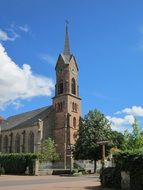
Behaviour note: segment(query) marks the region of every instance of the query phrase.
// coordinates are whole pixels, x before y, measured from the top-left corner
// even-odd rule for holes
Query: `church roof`
[[[1,124],[1,127],[2,131],[5,130],[9,130],[15,128],[26,127],[26,126],[28,127],[37,123],[35,122],[38,122],[38,119],[44,119],[47,115],[48,117],[48,113],[50,113],[52,109],[52,106],[48,106],[44,107],[34,110],[20,114],[9,117]]]

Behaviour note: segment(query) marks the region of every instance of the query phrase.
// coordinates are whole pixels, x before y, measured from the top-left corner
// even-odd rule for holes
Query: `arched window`
[[[15,151],[16,153],[20,153],[20,136],[18,132],[15,139]]]
[[[33,153],[34,151],[34,133],[32,132],[31,131],[28,137],[28,152],[29,152]]]
[[[73,121],[73,127],[76,128],[76,118],[74,116]]]
[[[74,103],[73,101],[72,103],[72,110],[73,112],[75,108]]]
[[[4,153],[7,153],[8,151],[8,136],[6,134],[4,138],[3,147]]]
[[[72,102],[72,110],[73,112],[77,112],[78,111],[78,107],[77,103]]]
[[[22,152],[25,152],[25,146],[26,136],[26,132],[25,129],[22,133],[23,137],[22,150]]]
[[[75,112],[77,112],[77,104],[75,102],[74,109],[75,107]]]
[[[64,91],[63,80],[61,80],[58,84],[58,94],[62,94]]]
[[[10,141],[9,152],[12,153],[12,149],[13,141],[13,133],[11,132],[9,136],[10,137]]]
[[[71,85],[71,90],[72,94],[76,94],[76,83],[74,78],[72,78]]]

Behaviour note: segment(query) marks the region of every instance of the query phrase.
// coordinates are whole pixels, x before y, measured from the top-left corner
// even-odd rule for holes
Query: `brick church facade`
[[[44,107],[24,113],[17,115],[12,116],[1,122],[0,126],[1,130],[0,133],[0,152],[5,153],[11,153],[13,152],[17,153],[24,152],[40,152],[40,146],[42,141],[50,137],[55,141],[58,152],[63,163],[66,159],[67,163],[69,159],[70,149],[71,145],[74,145],[77,135],[79,120],[81,113],[81,98],[79,97],[78,78],[78,66],[76,60],[74,56],[70,51],[68,31],[68,27],[66,23],[66,30],[64,47],[64,51],[59,56],[55,68],[56,74],[55,95],[52,99],[52,105]]]

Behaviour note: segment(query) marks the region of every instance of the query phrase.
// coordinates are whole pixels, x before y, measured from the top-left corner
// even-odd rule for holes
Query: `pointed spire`
[[[66,20],[66,31],[65,38],[64,49],[63,54],[66,55],[70,55],[70,50],[69,41],[68,28],[68,20]]]

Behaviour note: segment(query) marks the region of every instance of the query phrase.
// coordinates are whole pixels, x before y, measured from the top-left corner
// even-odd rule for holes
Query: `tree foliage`
[[[113,147],[116,147],[118,149],[122,149],[122,148],[124,145],[124,135],[120,132],[116,131],[112,131],[112,143]]]
[[[76,143],[75,148],[74,155],[75,159],[87,159],[96,160],[101,159],[101,147],[96,142],[104,140],[102,141],[109,140],[110,142],[111,136],[111,128],[110,123],[106,117],[105,118],[104,114],[99,111],[95,109],[95,110],[89,112],[85,117],[80,119],[78,135],[79,136]]]
[[[139,150],[143,150],[143,132],[139,125],[139,124],[136,118],[135,117],[134,123],[132,125],[132,131],[130,134],[127,130],[124,132],[124,136],[122,150],[126,151],[129,150],[134,151]]]
[[[120,168],[120,171],[126,171],[130,172],[130,189],[133,190],[142,190],[143,188],[143,169],[142,171],[143,165],[143,152],[137,150],[135,151],[129,151],[119,152],[119,153],[114,155],[114,160],[116,164],[116,165],[115,169]]]
[[[44,140],[41,145],[41,154],[39,155],[39,159],[41,162],[44,161],[55,161],[59,159],[59,156],[57,152],[56,153],[56,149],[54,141],[50,138],[49,138],[45,140]]]

